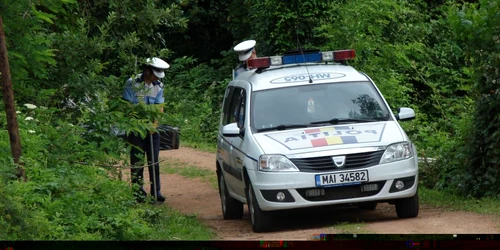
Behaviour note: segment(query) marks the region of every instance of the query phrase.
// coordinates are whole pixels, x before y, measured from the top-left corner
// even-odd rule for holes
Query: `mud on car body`
[[[412,119],[416,116],[412,109],[401,107],[395,116],[377,87],[370,77],[346,64],[346,60],[356,57],[353,49],[327,52],[313,51],[286,54],[279,56],[255,58],[248,61],[249,71],[242,73],[232,80],[227,87],[224,98],[218,136],[216,165],[218,176],[222,210],[225,219],[242,219],[244,203],[248,205],[253,231],[258,232],[272,230],[273,213],[281,210],[341,204],[353,204],[363,208],[374,209],[378,203],[387,202],[395,205],[398,218],[418,217],[419,208],[417,187],[418,181],[418,163],[416,149],[398,122]]]

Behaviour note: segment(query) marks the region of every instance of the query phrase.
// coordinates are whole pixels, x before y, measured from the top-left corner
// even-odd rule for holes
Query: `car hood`
[[[386,146],[392,143],[406,140],[396,121],[388,121],[386,122],[377,122],[342,125],[324,126],[311,128],[295,129],[280,131],[272,131],[264,133],[255,133],[254,137],[263,150],[265,154],[282,154],[287,155],[320,151],[363,147],[382,146]]]

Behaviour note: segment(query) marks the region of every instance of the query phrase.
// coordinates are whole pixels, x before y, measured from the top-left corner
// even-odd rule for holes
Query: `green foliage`
[[[205,64],[196,65],[196,60],[189,57],[183,57],[175,60],[166,77],[166,89],[165,87],[166,105],[165,109],[166,115],[166,122],[180,127],[183,140],[192,141],[215,143],[220,115],[220,110],[223,94],[231,73],[230,71],[219,74],[211,67]],[[227,75],[224,78],[223,74]]]
[[[329,22],[336,12],[331,9],[332,5],[332,1],[322,1],[316,0],[302,1],[298,0],[288,1],[275,0],[255,1],[247,1],[243,3],[248,6],[249,25],[253,36],[248,37],[257,40],[257,55],[271,55],[301,48],[306,49],[316,48],[325,43],[325,40],[313,32],[316,26]]]
[[[61,1],[56,0],[40,1],[25,1],[8,0],[0,2],[0,16],[2,16],[6,36],[8,53],[10,59],[9,63],[11,67],[12,81],[16,83],[15,94],[21,98],[27,95],[36,96],[36,82],[48,79],[50,72],[48,67],[56,65],[54,43],[51,37],[48,25],[53,24],[57,19],[57,15],[69,15],[65,10],[65,6],[75,4],[75,0]]]
[[[457,211],[465,211],[477,213],[481,214],[485,214],[499,216],[500,214],[500,199],[496,198],[483,198],[479,199],[471,198],[465,198],[455,193],[439,191],[435,189],[423,188],[419,190],[420,202],[427,205],[436,206],[442,208],[446,210]]]
[[[178,57],[189,56],[196,57],[199,63],[211,63],[212,59],[221,57],[221,50],[225,50],[230,49],[234,42],[234,39],[230,31],[234,25],[232,17],[233,13],[227,9],[231,6],[235,6],[236,1],[218,1],[210,0],[208,1],[182,1],[180,4],[182,12],[182,16],[188,20],[187,29],[183,30],[161,29],[160,32],[168,32],[170,39],[166,39],[166,43],[169,48],[174,48],[173,56]],[[245,18],[244,13],[243,17],[240,16],[236,18]]]
[[[500,0],[492,1],[479,1],[479,4],[466,4],[450,9],[450,22],[459,41],[462,45],[466,54],[467,64],[473,68],[472,79],[474,83],[473,88],[473,93],[476,98],[475,109],[472,117],[474,123],[470,130],[470,136],[466,144],[465,152],[469,158],[464,162],[466,174],[463,181],[464,193],[479,197],[500,195],[500,166],[499,162],[500,152],[498,148],[500,141],[500,122],[498,118],[500,103],[498,82],[500,82],[500,38],[500,27],[496,21],[500,16]]]
[[[111,179],[118,175],[114,168],[103,167],[128,162],[126,155],[131,146],[115,135],[120,131],[144,134],[153,128],[151,121],[160,114],[155,108],[144,105],[130,105],[120,99],[126,79],[139,74],[145,57],[158,56],[167,60],[171,65],[162,81],[165,85],[165,113],[160,122],[181,127],[181,142],[186,145],[215,145],[224,90],[238,61],[231,47],[245,39],[257,39],[257,55],[268,56],[299,48],[330,50],[355,48],[357,56],[350,64],[372,77],[394,111],[403,106],[414,108],[418,119],[401,125],[417,145],[419,156],[436,158],[431,164],[421,163],[420,182],[426,187],[475,196],[499,196],[500,188],[499,148],[498,90],[500,58],[499,0],[463,3],[456,1],[393,0],[320,1],[316,0],[294,1],[265,0],[261,1],[193,1],[73,0],[21,1],[7,0],[0,3],[0,14],[4,22],[14,89],[19,112],[18,117],[23,150],[23,160],[30,180],[25,183],[15,181],[6,131],[0,131],[0,178],[4,185],[0,185],[0,211],[8,211],[0,215],[0,239],[170,239],[175,231],[166,229],[164,224],[175,225],[194,223],[194,218],[175,217],[167,221],[157,220],[166,212],[132,204],[129,189],[123,182]],[[188,236],[204,239],[211,236],[199,228],[201,236]],[[40,108],[28,109],[23,103],[33,103]],[[0,123],[5,128],[5,118],[1,118]],[[185,233],[174,237],[184,239]]]
[[[450,119],[448,127],[451,127],[452,132],[448,132],[439,128],[441,122],[429,122],[424,126],[419,127],[419,133],[413,137],[420,143],[420,157],[426,159],[419,164],[420,170],[419,181],[424,187],[441,190],[446,190],[455,193],[466,193],[464,182],[465,171],[464,170],[464,162],[467,162],[468,156],[464,150],[467,146],[470,140],[470,129],[474,123],[471,113],[472,105],[468,104],[469,109],[464,109],[462,115]],[[428,158],[434,159],[434,161],[429,160]]]
[[[420,75],[420,71],[417,67],[419,62],[426,60],[424,56],[426,51],[425,38],[429,32],[427,29],[425,21],[427,17],[421,10],[422,6],[416,1],[377,1],[351,1],[334,5],[332,21],[322,24],[314,30],[317,35],[327,40],[320,49],[324,50],[355,49],[357,58],[352,62],[353,66],[365,72],[373,78],[393,109],[410,104],[410,96],[414,90],[412,84],[413,78],[416,74]]]
[[[19,240],[151,240],[192,237],[209,240],[212,236],[206,228],[198,225],[195,219],[183,217],[175,213],[148,206],[137,205],[127,182],[118,179],[113,162],[119,160],[120,150],[110,145],[124,147],[114,135],[105,137],[110,131],[102,129],[106,126],[96,126],[91,136],[104,138],[101,144],[85,139],[85,134],[89,133],[88,129],[62,120],[54,115],[57,110],[29,105],[19,109],[18,116],[23,154],[21,161],[26,166],[27,182],[17,181],[14,172],[15,168],[11,157],[0,158],[0,210],[0,224],[2,228],[0,239]],[[5,130],[0,132],[0,151],[5,157],[9,154],[8,134]],[[176,232],[167,229],[160,223],[165,223],[174,229],[183,229]],[[106,149],[115,153],[102,156]],[[170,214],[177,215],[175,219],[167,218]],[[93,120],[98,124],[106,122],[102,120]],[[98,116],[92,118],[103,119]]]

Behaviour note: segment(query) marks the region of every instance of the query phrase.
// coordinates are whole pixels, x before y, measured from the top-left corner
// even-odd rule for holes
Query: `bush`
[[[463,47],[467,59],[466,63],[472,68],[473,93],[476,101],[473,116],[474,124],[467,133],[471,135],[464,143],[467,158],[462,164],[466,166],[464,179],[464,193],[477,197],[490,196],[500,196],[500,187],[498,183],[500,179],[500,165],[498,160],[500,153],[498,147],[500,140],[498,113],[500,112],[500,103],[498,82],[500,82],[500,49],[500,30],[498,24],[495,20],[499,17],[500,5],[500,0],[487,1],[484,0],[474,3],[452,6],[449,10],[450,22],[457,38]]]
[[[98,125],[92,133],[93,138],[103,138],[101,143],[91,140],[85,140],[83,136],[89,132],[86,128],[58,119],[51,118],[58,110],[39,107],[33,109],[21,108],[18,113],[19,128],[23,150],[21,161],[26,168],[27,182],[19,181],[15,178],[15,166],[10,156],[8,132],[2,129],[0,136],[0,211],[5,211],[0,214],[0,240],[124,240],[157,239],[160,234],[154,230],[154,223],[162,212],[156,208],[136,205],[131,189],[127,183],[117,178],[111,167],[103,167],[119,161],[121,154],[116,152],[109,154],[104,153],[105,149],[115,149],[112,145],[123,148],[123,144],[112,134]],[[94,116],[96,124],[103,124],[104,120],[99,120],[99,116]]]
[[[217,130],[219,123],[222,98],[231,73],[221,70],[225,75],[220,74],[213,67],[206,64],[194,65],[197,60],[187,57],[183,57],[173,61],[171,70],[168,73],[165,81],[166,123],[181,127],[182,140],[190,142],[198,142],[216,144]]]

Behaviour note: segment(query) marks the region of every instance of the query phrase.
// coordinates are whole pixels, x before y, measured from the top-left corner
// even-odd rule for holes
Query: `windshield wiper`
[[[280,125],[266,128],[263,128],[257,129],[257,132],[261,132],[273,130],[283,130],[297,128],[305,128],[311,126],[308,124],[284,124]]]
[[[365,122],[370,122],[379,121],[383,119],[363,119],[345,118],[334,118],[330,120],[312,122],[309,124],[336,124],[350,122],[360,123]]]

